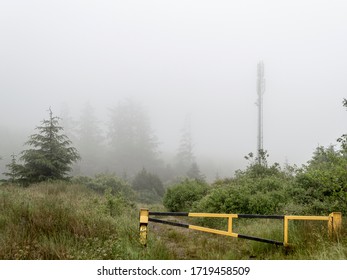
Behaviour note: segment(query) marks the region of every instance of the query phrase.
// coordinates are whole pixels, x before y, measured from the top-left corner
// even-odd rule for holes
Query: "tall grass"
[[[156,241],[151,241],[151,247],[144,250],[138,241],[138,212],[134,204],[130,203],[124,199],[110,194],[100,195],[80,185],[60,182],[56,183],[43,183],[24,188],[13,186],[0,186],[0,259],[153,259],[153,251],[155,256],[162,258],[171,258],[163,244]]]

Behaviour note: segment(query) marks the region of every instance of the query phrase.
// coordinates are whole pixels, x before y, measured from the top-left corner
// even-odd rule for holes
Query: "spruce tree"
[[[13,153],[11,156],[11,162],[8,164],[6,166],[8,170],[8,172],[4,172],[3,174],[8,177],[9,177],[9,179],[8,181],[12,183],[16,183],[20,177],[20,175],[22,168],[17,162],[15,153],[14,155]]]
[[[52,110],[49,108],[49,119],[42,121],[40,126],[36,127],[38,133],[31,135],[26,143],[31,148],[23,151],[20,159],[23,163],[19,169],[20,180],[26,184],[50,180],[56,180],[67,179],[67,175],[71,168],[72,164],[79,159],[79,155],[76,149],[71,146],[71,142],[67,136],[62,133],[63,129],[59,124],[59,118],[53,115]]]
[[[190,116],[188,115],[185,120],[185,123],[183,129],[182,128],[181,138],[178,150],[176,157],[176,171],[180,176],[187,174],[187,173],[191,168],[193,163],[196,163],[195,158],[193,151],[193,145],[192,140],[191,129]]]
[[[149,172],[144,168],[138,173],[137,173],[132,183],[133,189],[138,192],[139,197],[139,201],[147,203],[151,203],[160,201],[164,195],[165,191],[164,187],[162,182],[158,176]]]
[[[128,99],[119,103],[111,112],[111,119],[108,136],[110,141],[111,149],[110,156],[112,156],[113,164],[113,169],[118,173],[126,173],[130,176],[135,175],[140,169],[144,167],[149,170],[155,170],[161,165],[158,156],[158,143],[156,137],[152,131],[149,117],[143,107],[138,103],[130,99]]]
[[[186,174],[188,178],[195,179],[201,181],[205,181],[205,178],[203,174],[201,174],[201,172],[196,162],[193,162],[190,167]]]
[[[81,172],[90,176],[101,172],[103,163],[102,158],[104,149],[102,145],[103,138],[102,133],[103,133],[100,127],[100,123],[96,117],[94,110],[90,103],[86,103],[82,111],[81,116],[78,123],[78,127],[76,130],[76,145],[83,160],[79,162],[78,166]]]

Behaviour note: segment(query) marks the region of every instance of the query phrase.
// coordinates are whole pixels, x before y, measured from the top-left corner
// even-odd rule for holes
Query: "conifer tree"
[[[195,164],[195,157],[193,151],[193,146],[192,142],[191,129],[190,118],[188,115],[185,120],[184,128],[182,130],[180,142],[178,150],[176,157],[176,170],[179,175],[183,175],[186,174],[191,167],[194,162]]]
[[[19,178],[21,169],[21,166],[17,164],[16,156],[17,155],[13,154],[11,156],[11,162],[8,164],[6,166],[8,170],[8,172],[4,172],[3,174],[8,177],[10,182],[13,183],[17,182]]]
[[[49,108],[49,119],[42,121],[40,126],[36,127],[38,133],[31,135],[26,143],[30,148],[23,151],[20,160],[24,163],[17,166],[18,175],[24,184],[49,180],[67,179],[67,174],[71,169],[72,164],[79,159],[79,155],[76,149],[71,146],[71,142],[67,136],[62,133],[63,128],[59,124],[59,118],[53,115],[52,110]]]
[[[345,155],[343,156],[347,156],[347,135],[346,133],[344,134],[336,140],[340,143],[342,150],[341,148],[341,152]],[[347,99],[345,98],[344,97],[342,104],[343,102],[343,106],[347,108]]]
[[[110,141],[111,149],[110,155],[112,156],[113,161],[113,170],[119,173],[126,173],[131,177],[144,167],[151,171],[156,169],[160,164],[158,156],[158,143],[156,137],[152,131],[149,117],[143,107],[138,103],[130,99],[128,99],[119,103],[111,112],[111,119],[108,136]]]
[[[188,178],[195,179],[200,181],[204,181],[205,179],[204,175],[202,174],[196,162],[193,162],[190,167],[186,174]]]
[[[158,176],[149,172],[144,168],[138,173],[137,173],[132,183],[133,189],[137,191],[139,195],[139,199],[140,201],[149,203],[152,202],[160,201],[163,196],[164,196],[165,190],[163,184]]]
[[[88,175],[94,175],[101,172],[102,161],[101,159],[103,155],[104,150],[102,144],[103,138],[102,133],[103,133],[100,127],[100,123],[97,118],[95,114],[93,106],[89,102],[87,102],[82,110],[80,118],[78,122],[78,127],[76,130],[76,145],[83,160],[79,162],[78,166],[81,172]]]

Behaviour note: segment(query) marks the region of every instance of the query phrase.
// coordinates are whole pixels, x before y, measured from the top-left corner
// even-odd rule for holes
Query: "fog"
[[[52,1],[2,0],[0,4],[0,131],[1,174],[11,155],[22,150],[22,145],[40,122],[48,116],[47,110],[50,106],[57,116],[68,107],[72,117],[78,119],[87,101],[92,106],[102,127],[107,127],[111,108],[128,98],[137,101],[148,114],[153,132],[158,139],[161,155],[167,164],[176,155],[185,120],[189,115],[194,154],[202,172],[212,178],[217,172],[221,176],[232,176],[234,171],[247,165],[244,155],[257,150],[256,68],[260,60],[264,61],[266,85],[264,97],[264,147],[270,155],[269,161],[301,165],[307,162],[318,145],[334,144],[339,136],[346,132],[346,111],[341,102],[347,95],[347,22],[345,1],[296,0],[288,1],[263,0],[225,1],[180,0],[172,1],[120,1],[112,0],[96,1],[86,0]]]

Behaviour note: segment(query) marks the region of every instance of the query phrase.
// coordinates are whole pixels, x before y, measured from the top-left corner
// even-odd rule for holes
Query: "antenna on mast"
[[[263,97],[265,90],[264,68],[264,64],[261,60],[257,65],[257,91],[258,99],[256,103],[256,104],[258,108],[258,127],[257,148],[257,154],[258,164],[262,164],[263,148]]]

